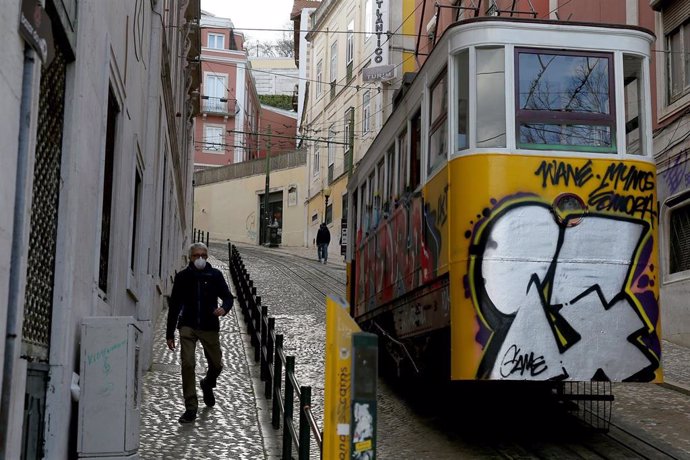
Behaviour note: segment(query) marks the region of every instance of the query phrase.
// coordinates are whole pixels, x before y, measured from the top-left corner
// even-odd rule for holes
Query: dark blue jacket
[[[219,318],[212,313],[218,306],[218,298],[222,300],[222,306],[226,313],[231,309],[233,302],[233,297],[221,272],[213,267],[207,262],[203,270],[196,269],[192,263],[175,276],[172,292],[168,300],[169,309],[167,321],[166,339],[173,339],[175,328],[186,326],[205,331],[220,331]]]

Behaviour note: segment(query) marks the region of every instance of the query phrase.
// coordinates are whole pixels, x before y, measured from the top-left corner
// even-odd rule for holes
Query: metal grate
[[[566,409],[579,419],[596,430],[604,432],[608,432],[611,420],[612,405],[614,398],[612,390],[612,383],[608,381],[591,381],[589,382],[560,382],[555,388],[555,396],[557,400],[563,404]]]
[[[669,256],[670,262],[670,272],[674,273],[687,270],[690,270],[690,204],[676,209],[671,212],[670,225],[670,252]]]
[[[26,295],[22,336],[23,342],[23,353],[27,356],[44,360],[48,357],[52,309],[60,180],[60,174],[66,65],[66,58],[60,48],[56,47],[54,60],[43,70],[41,78],[37,134],[36,158],[34,170],[30,227]]]

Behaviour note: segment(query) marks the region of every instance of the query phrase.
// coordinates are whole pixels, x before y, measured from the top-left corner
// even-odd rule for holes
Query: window
[[[645,119],[644,112],[646,108],[644,102],[643,96],[644,92],[642,72],[643,59],[641,57],[624,55],[623,62],[625,103],[625,121],[626,143],[626,154],[644,155],[645,139],[641,137],[645,131],[644,128]]]
[[[482,48],[476,50],[476,84],[477,88],[476,143],[477,148],[498,147],[506,147],[506,135],[505,84],[504,71],[505,65],[504,48]]]
[[[345,145],[344,164],[345,171],[349,172],[351,169],[353,157],[354,129],[354,108],[350,106],[345,113],[344,122],[344,138],[343,140]]]
[[[365,7],[365,18],[364,22],[365,40],[368,40],[373,34],[373,0],[366,0]]]
[[[456,135],[456,149],[459,150],[467,149],[469,146],[469,69],[469,53],[466,50],[458,55],[457,61],[458,63],[458,74],[457,78],[458,86],[458,129]]]
[[[367,192],[368,190],[367,200],[368,222],[367,230],[371,230],[375,228],[377,223],[374,209],[375,205],[375,176],[376,172],[375,171],[369,174]]]
[[[333,181],[334,177],[334,169],[336,146],[336,135],[335,126],[331,125],[328,132],[328,182],[329,184]]]
[[[321,94],[322,90],[322,73],[323,61],[319,60],[317,64],[316,71],[316,95],[318,96]]]
[[[362,116],[362,131],[364,135],[370,131],[370,118],[371,114],[370,99],[371,92],[368,90],[363,93]]]
[[[225,48],[224,43],[224,39],[225,39],[224,35],[220,34],[209,33],[208,36],[208,48],[217,49],[223,49]]]
[[[103,195],[102,204],[101,225],[100,246],[98,287],[107,294],[108,286],[109,250],[111,225],[111,219],[113,188],[116,125],[119,109],[114,95],[111,88],[108,97],[108,105],[104,162]]]
[[[316,144],[315,149],[314,158],[312,172],[313,177],[317,177],[319,176],[320,168],[320,147]]]
[[[387,199],[392,201],[394,197],[393,185],[395,179],[394,175],[395,167],[395,146],[391,145],[388,150],[386,157],[386,182],[387,194],[386,192]]]
[[[430,131],[428,172],[431,173],[436,167],[444,162],[446,158],[447,148],[447,72],[445,69],[430,88],[431,99],[430,104]]]
[[[385,176],[386,169],[385,168],[385,159],[383,159],[377,164],[376,173],[376,191],[374,197],[374,207],[376,210],[377,220],[380,219],[383,203],[384,190]]]
[[[672,210],[670,216],[670,223],[669,227],[670,233],[670,252],[669,256],[670,266],[670,273],[675,273],[683,271],[690,270],[690,204],[686,204]]]
[[[411,134],[410,157],[410,186],[411,190],[415,190],[419,185],[421,181],[421,110],[418,110],[411,120]]]
[[[690,22],[685,22],[666,35],[667,60],[668,84],[668,97],[669,103],[674,102],[686,94],[690,93],[690,53]],[[664,14],[664,22],[670,15]]]
[[[406,191],[407,178],[408,162],[407,160],[409,153],[408,153],[407,130],[404,130],[398,137],[398,181],[399,181],[397,190],[400,195]]]
[[[347,32],[346,55],[346,63],[347,79],[348,81],[352,78],[353,74],[354,44],[354,21],[351,21],[348,25]]]
[[[593,152],[615,152],[615,112],[613,108],[612,78],[613,56],[609,53],[583,53],[517,49],[517,87],[516,102],[517,146],[523,148],[573,150]],[[482,122],[479,118],[476,125],[481,126]]]
[[[325,215],[325,223],[327,224],[331,224],[333,220],[332,203],[330,203],[326,206]]]
[[[331,98],[335,97],[335,88],[337,77],[337,42],[335,42],[331,45],[330,64],[330,70],[329,79],[331,87]]]
[[[225,149],[223,131],[223,127],[211,126],[204,126],[204,133],[203,150],[208,152],[219,153],[223,153]]]
[[[130,259],[130,269],[135,273],[137,250],[137,233],[139,217],[139,210],[141,206],[141,198],[142,176],[138,168],[137,167],[135,174],[135,181],[133,209],[132,224],[131,246]]]
[[[210,111],[223,113],[227,112],[226,85],[226,75],[209,74],[205,75],[203,104],[205,111]]]

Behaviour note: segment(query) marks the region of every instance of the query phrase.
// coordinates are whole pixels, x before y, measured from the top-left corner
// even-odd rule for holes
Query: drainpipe
[[[10,431],[10,415],[12,388],[16,350],[21,332],[19,311],[23,295],[21,283],[23,270],[26,265],[17,263],[24,253],[25,241],[26,203],[30,198],[26,192],[26,186],[28,181],[31,131],[31,112],[33,93],[33,77],[37,54],[27,46],[25,47],[20,110],[20,120],[18,142],[18,153],[15,193],[14,219],[11,252],[11,262],[9,268],[9,288],[4,360],[0,405],[0,458],[6,458],[9,448],[7,436]]]

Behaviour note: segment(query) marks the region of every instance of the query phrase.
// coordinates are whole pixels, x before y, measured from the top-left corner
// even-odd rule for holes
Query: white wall
[[[210,240],[258,244],[260,219],[259,220],[260,196],[265,191],[265,174],[246,177],[194,187],[194,226],[209,234]],[[270,175],[270,192],[283,192],[282,246],[302,246],[304,239],[304,202],[306,190],[305,179],[305,165],[294,168],[274,171]],[[296,187],[296,202],[292,206],[288,201],[288,191],[290,187]]]

